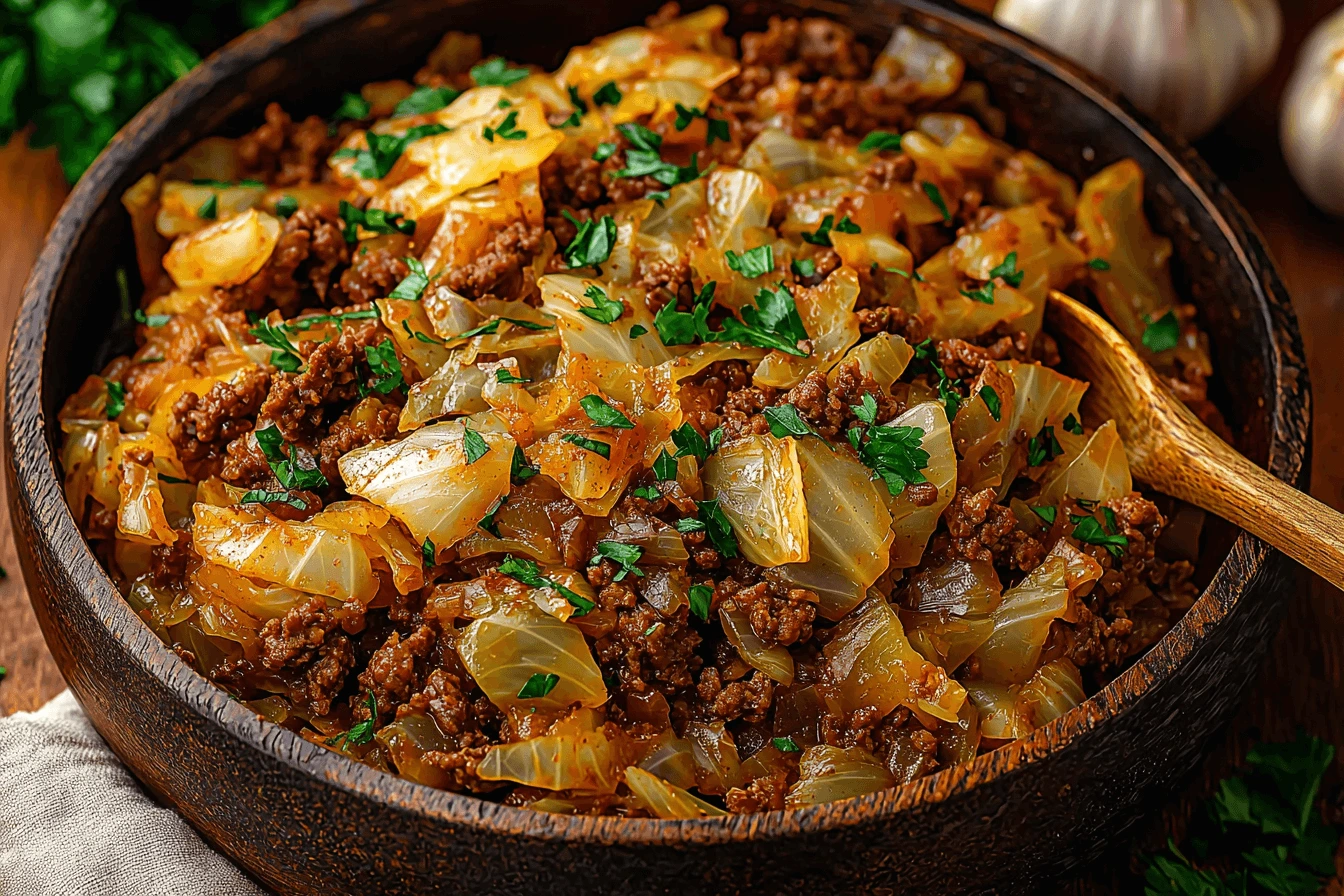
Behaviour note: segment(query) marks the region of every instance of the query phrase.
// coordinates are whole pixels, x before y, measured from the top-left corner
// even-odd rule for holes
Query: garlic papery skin
[[[1304,45],[1283,98],[1280,135],[1283,152],[1295,179],[1313,203],[1328,213],[1344,217],[1344,7],[1318,25]]]
[[[1048,47],[1115,85],[1137,106],[1178,134],[1193,139],[1208,131],[1272,66],[1282,39],[1282,16],[1276,0],[1000,0],[993,13],[996,21]]]

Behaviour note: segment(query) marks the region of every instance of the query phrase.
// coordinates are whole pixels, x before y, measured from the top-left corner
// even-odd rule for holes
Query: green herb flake
[[[1045,506],[1038,507],[1034,506],[1030,508],[1036,515],[1048,525],[1053,526],[1057,518],[1057,507]]]
[[[125,409],[126,401],[126,388],[116,380],[104,378],[107,394],[107,398],[105,411],[108,420],[114,420],[122,414]]]
[[[340,149],[333,154],[332,159],[354,158],[353,173],[362,178],[375,180],[385,178],[410,143],[423,138],[447,132],[448,128],[438,124],[427,124],[411,128],[403,135],[381,134],[370,131],[364,133],[366,146],[363,150],[351,148]]]
[[[710,335],[710,341],[733,342],[776,350],[795,356],[805,357],[810,353],[799,348],[798,343],[809,338],[800,318],[793,296],[782,282],[775,290],[764,288],[756,295],[757,307],[747,306],[740,310],[742,320],[732,317],[725,318],[723,329]]]
[[[989,275],[990,279],[1001,278],[1011,287],[1016,288],[1020,286],[1026,273],[1017,269],[1017,252],[1013,251],[1008,253],[1000,264],[992,268]]]
[[[656,501],[662,499],[662,493],[656,486],[648,485],[636,487],[632,490],[632,494],[636,497],[649,501]]]
[[[705,462],[711,452],[709,444],[689,422],[685,422],[671,433],[671,439],[678,449],[675,457],[693,456],[701,463]]]
[[[580,406],[591,421],[598,426],[621,429],[634,429],[634,423],[623,413],[610,405],[607,401],[596,395],[587,395],[579,400]]]
[[[497,127],[484,127],[483,136],[492,143],[496,137],[508,141],[514,141],[526,139],[528,132],[516,129],[516,125],[518,113],[511,110]]]
[[[369,718],[352,726],[349,730],[326,741],[326,745],[345,749],[354,746],[361,746],[373,741],[378,713],[376,700],[372,691],[368,691],[367,704]]]
[[[609,298],[604,290],[592,283],[585,291],[585,297],[593,301],[594,306],[580,306],[578,310],[586,316],[600,323],[607,324],[613,324],[624,314],[625,308],[624,303]]]
[[[276,214],[282,217],[287,218],[293,215],[299,208],[299,203],[292,195],[283,195],[275,202],[275,208]]]
[[[296,347],[289,340],[283,325],[275,326],[262,319],[248,332],[262,344],[273,348],[270,358],[270,364],[277,369],[286,372],[296,372],[302,365],[302,358],[298,355]]]
[[[530,379],[520,377],[516,375],[510,370],[503,367],[495,369],[495,379],[498,384],[508,385],[509,384],[522,384],[531,382]]]
[[[738,555],[737,545],[730,523],[720,506],[717,498],[709,501],[696,501],[699,520],[705,524],[707,536],[715,549],[725,558],[732,558]]]
[[[864,464],[873,470],[873,479],[882,478],[892,497],[899,497],[908,485],[925,482],[926,478],[921,471],[927,468],[930,456],[922,447],[922,440],[926,433],[922,428],[911,426],[869,425],[865,427],[854,426],[846,434]]]
[[[1101,258],[1091,258],[1087,264],[1092,270],[1104,272],[1110,270],[1111,266],[1109,262]]]
[[[925,181],[920,185],[923,191],[939,210],[943,218],[945,223],[952,223],[952,216],[939,188],[933,183]]]
[[[599,265],[606,262],[610,256],[615,243],[617,230],[614,218],[610,215],[604,215],[600,219],[579,221],[566,210],[562,213],[577,229],[576,235],[562,253],[567,264],[571,269]]]
[[[1037,435],[1030,438],[1028,442],[1028,465],[1034,467],[1039,466],[1050,461],[1063,454],[1063,449],[1054,433],[1054,426],[1044,426]]]
[[[133,317],[135,321],[151,328],[161,328],[170,322],[172,315],[168,314],[157,314],[147,315],[142,309],[135,309]]]
[[[388,297],[392,299],[411,300],[419,300],[430,281],[428,274],[420,260],[409,256],[403,259],[409,270],[408,275],[398,283]]]
[[[518,693],[518,699],[539,699],[547,696],[561,680],[557,673],[534,673],[528,679]]]
[[[693,300],[692,312],[682,312],[677,310],[675,301],[670,301],[659,310],[654,319],[655,327],[661,340],[665,345],[670,346],[694,343],[696,339],[708,340],[710,336],[708,328],[708,318],[716,287],[716,281],[708,281]]]
[[[839,223],[835,222],[834,215],[828,213],[822,220],[817,230],[813,232],[804,232],[799,235],[804,241],[814,245],[830,247],[832,243],[830,233],[837,232],[851,234],[861,233],[861,228],[847,216],[843,217]]]
[[[689,108],[679,102],[675,104],[676,118],[674,125],[677,131],[684,131],[697,118],[705,118],[707,125],[707,145],[711,145],[717,140],[728,142],[730,138],[730,131],[728,122],[724,120],[711,118],[705,109]]]
[[[412,220],[404,220],[401,214],[379,209],[362,209],[342,199],[339,204],[339,215],[344,223],[343,234],[345,241],[350,244],[358,242],[360,228],[376,234],[394,234],[413,235],[417,223]]]
[[[608,540],[598,542],[595,546],[595,552],[589,562],[590,567],[599,565],[603,559],[609,560],[621,567],[612,581],[621,581],[629,575],[642,578],[645,574],[636,567],[644,551],[641,547]]]
[[[708,621],[714,590],[711,586],[701,584],[691,585],[688,595],[691,613],[703,621]]]
[[[423,563],[426,568],[436,565],[436,549],[434,543],[427,537],[421,545]]]
[[[652,469],[656,479],[660,481],[675,481],[677,477],[677,460],[664,449],[653,464]]]
[[[740,255],[731,249],[724,253],[729,269],[742,274],[746,279],[754,279],[765,275],[773,271],[774,267],[773,248],[767,244],[748,250]]]
[[[595,161],[602,162],[609,158],[614,154],[618,147],[615,143],[607,142],[600,142],[591,157]]]
[[[463,447],[467,465],[473,464],[490,451],[489,446],[478,432],[469,428],[464,428]]]
[[[1128,541],[1125,536],[1114,531],[1114,526],[1110,532],[1094,516],[1070,515],[1070,520],[1075,526],[1072,536],[1084,543],[1104,547],[1113,557],[1120,558],[1128,548]]]
[[[784,438],[788,436],[802,437],[815,434],[814,430],[802,418],[795,405],[786,403],[778,406],[765,408],[762,413],[768,423],[771,434],[776,438]],[[864,394],[864,398],[871,400],[871,395]]]
[[[630,329],[628,334],[630,339],[636,339],[648,333],[648,329],[642,325],[638,324],[634,324]]]
[[[974,290],[960,289],[959,294],[968,299],[985,304],[994,304],[995,287],[992,282],[988,281]]]
[[[988,409],[992,418],[997,422],[1001,420],[1001,400],[996,390],[991,386],[987,384],[981,387],[978,394]],[[1065,422],[1067,429],[1067,419]]]
[[[429,114],[446,107],[460,96],[461,92],[451,88],[422,86],[418,88],[397,104],[393,111],[393,117]]]
[[[497,514],[507,501],[507,496],[500,496],[485,515],[478,523],[478,527],[496,538],[501,537],[496,518]]]
[[[539,471],[530,465],[521,447],[515,445],[511,461],[511,468],[510,475],[512,480],[519,483],[524,482],[537,475]]]
[[[498,86],[505,87],[510,86],[528,77],[529,73],[528,69],[510,68],[506,60],[501,57],[495,57],[484,63],[477,64],[470,69],[470,77],[477,86]]]
[[[1064,418],[1062,425],[1065,431],[1075,435],[1084,435],[1084,427],[1075,415],[1071,413]]]
[[[875,130],[868,133],[859,144],[858,149],[861,152],[886,151],[899,151],[901,147],[901,134],[883,130]]]
[[[790,266],[793,273],[800,278],[810,278],[814,276],[816,272],[815,262],[811,259],[796,259],[792,261]]]
[[[583,449],[596,454],[605,459],[610,460],[611,446],[606,443],[572,433],[562,435],[562,441],[575,445]]]
[[[209,220],[215,220],[218,215],[218,198],[216,194],[211,194],[202,204],[197,211],[197,216],[202,219]]]
[[[243,494],[240,500],[239,504],[250,504],[254,503],[269,504],[279,503],[287,505],[299,511],[305,511],[309,509],[307,503],[297,496],[292,495],[286,491],[271,491],[260,489],[252,489]]]
[[[276,426],[272,424],[264,429],[253,431],[254,439],[277,479],[284,488],[291,490],[314,490],[327,488],[329,484],[320,469],[300,466],[295,446],[290,445],[286,455],[283,437]]]
[[[622,93],[614,81],[608,81],[599,87],[592,97],[594,103],[598,106],[619,104],[623,97]]]
[[[346,92],[342,95],[340,104],[331,117],[332,121],[337,122],[345,120],[360,121],[369,118],[371,114],[371,104],[358,94]]]
[[[384,395],[389,394],[404,385],[403,370],[391,338],[385,338],[377,345],[364,347],[366,359],[375,378],[372,387],[374,391]]]
[[[1180,325],[1174,310],[1170,310],[1154,321],[1150,316],[1145,316],[1146,327],[1141,340],[1143,345],[1154,353],[1160,353],[1177,347],[1180,340]]]
[[[530,587],[555,590],[565,598],[576,610],[574,616],[584,616],[595,607],[594,602],[551,579],[541,575],[538,565],[530,559],[520,559],[507,554],[497,569],[500,573]]]
[[[776,737],[771,740],[772,745],[778,750],[785,753],[797,752],[801,752],[801,748],[796,744],[792,737]]]
[[[706,524],[697,518],[681,518],[675,521],[674,525],[678,532],[685,534],[707,530]]]

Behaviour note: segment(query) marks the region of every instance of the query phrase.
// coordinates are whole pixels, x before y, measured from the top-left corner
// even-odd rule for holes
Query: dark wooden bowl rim
[[[1058,750],[1081,733],[1125,713],[1127,706],[1181,663],[1209,627],[1218,625],[1240,598],[1244,584],[1264,562],[1270,548],[1243,531],[1229,552],[1241,561],[1234,575],[1225,558],[1197,602],[1166,636],[1119,677],[1080,706],[1026,738],[904,786],[836,804],[719,819],[678,821],[547,815],[419,785],[343,758],[259,718],[190,668],[156,638],[135,659],[174,692],[184,704],[246,744],[341,789],[394,807],[465,826],[549,840],[582,843],[724,843],[746,837],[773,837],[842,827],[905,811],[967,791]],[[195,104],[218,78],[238,71],[298,37],[372,4],[376,0],[317,0],[232,43],[167,90],[123,129],[76,186],[61,210],[25,288],[15,334],[36,330],[44,349],[54,293],[66,273],[68,249],[82,235],[120,171],[161,134],[174,109]],[[1023,62],[1067,83],[1144,142],[1177,173],[1236,248],[1235,267],[1257,284],[1262,310],[1285,295],[1273,272],[1260,280],[1242,239],[1267,260],[1261,239],[1244,212],[1194,153],[1074,67],[976,14],[940,6],[930,0],[896,0],[901,5],[942,19],[1016,53]],[[11,453],[16,475],[45,524],[44,535],[51,543],[81,544],[80,552],[63,557],[72,579],[90,583],[83,594],[111,631],[122,635],[144,625],[119,593],[82,538],[64,502],[52,448],[44,438],[40,446]],[[1272,375],[1275,387],[1268,469],[1285,481],[1296,482],[1304,459],[1309,408],[1296,417],[1285,397],[1305,395],[1305,370],[1285,371],[1284,358],[1300,357],[1294,318],[1287,308],[1288,326],[1277,326],[1267,314],[1264,328],[1274,337]],[[9,431],[48,432],[41,400],[42,358],[11,353],[8,364]]]

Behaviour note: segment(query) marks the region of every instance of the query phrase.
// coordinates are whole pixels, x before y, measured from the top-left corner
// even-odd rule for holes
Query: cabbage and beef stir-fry
[[[547,811],[680,818],[797,807],[893,787],[1023,736],[1065,712],[1157,639],[1193,598],[1191,554],[1163,554],[1164,512],[1135,491],[1114,423],[1080,419],[1085,383],[1062,374],[1041,317],[1050,289],[1092,297],[1187,399],[1206,412],[1207,349],[1166,270],[1171,246],[1146,224],[1141,170],[1124,160],[1078,186],[1037,156],[1004,142],[1004,119],[946,46],[903,26],[877,51],[827,19],[781,20],[734,41],[719,7],[682,17],[669,7],[648,23],[574,49],[554,74],[484,55],[478,38],[448,34],[413,80],[368,84],[328,119],[295,120],[274,104],[251,134],[206,140],[126,193],[145,295],[134,315],[137,349],[88,379],[61,411],[66,492],[74,514],[139,615],[185,660],[265,718],[352,759],[424,784]]]

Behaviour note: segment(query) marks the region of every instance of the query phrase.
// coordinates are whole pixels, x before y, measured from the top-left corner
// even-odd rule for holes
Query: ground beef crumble
[[[252,368],[244,371],[235,382],[216,382],[203,397],[187,391],[174,403],[167,433],[190,475],[197,480],[218,474],[224,462],[222,449],[231,441],[252,431],[255,418],[267,393],[271,378],[264,369]]]

